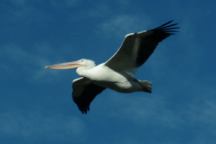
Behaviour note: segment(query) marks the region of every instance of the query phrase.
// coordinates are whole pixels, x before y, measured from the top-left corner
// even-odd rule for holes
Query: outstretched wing
[[[81,77],[73,81],[72,88],[73,89],[72,96],[73,100],[77,105],[79,109],[82,113],[87,113],[88,109],[89,111],[90,104],[96,96],[98,94],[102,92],[105,88],[94,84],[92,81],[86,78]]]
[[[153,52],[158,44],[160,42],[169,36],[177,32],[178,26],[177,28],[177,24],[172,21],[168,21],[160,26],[150,30],[142,32],[134,33],[126,35],[124,40],[121,46],[118,50],[105,64],[109,67],[115,70],[120,71],[128,70],[132,70],[140,66],[146,62],[146,61]]]

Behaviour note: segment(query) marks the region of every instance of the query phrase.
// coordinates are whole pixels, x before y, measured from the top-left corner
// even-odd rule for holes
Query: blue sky
[[[110,1],[97,0],[93,1],[87,0],[0,0],[0,85],[1,89],[0,102],[0,143],[9,144],[35,144],[48,143],[83,144],[87,143],[116,144],[122,143],[127,144],[153,144],[157,143],[164,144],[201,144],[205,143],[214,144],[216,140],[216,89],[215,85],[216,77],[215,55],[216,51],[214,43],[216,30],[215,25],[216,2],[209,0],[165,0],[159,2],[155,0],[149,1],[122,0]],[[71,80],[77,77],[74,71],[50,71],[43,69],[44,65],[74,60],[81,58],[93,59],[98,63],[103,62],[113,54],[119,46],[125,34],[155,27],[171,19],[175,19],[179,24],[181,28],[180,32],[164,41],[137,74],[138,78],[151,80],[153,84],[153,94],[141,93],[123,94],[107,90],[98,96],[93,103],[90,112],[86,115],[81,114],[71,99]]]

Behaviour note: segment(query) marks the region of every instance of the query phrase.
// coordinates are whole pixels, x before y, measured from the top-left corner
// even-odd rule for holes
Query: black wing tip
[[[84,106],[77,104],[78,108],[82,114],[87,114],[90,109],[89,110],[89,106]]]
[[[81,105],[77,103],[78,108],[81,112],[83,114],[87,114],[89,110],[90,110],[89,105]]]
[[[173,20],[170,20],[165,23],[161,25],[154,30],[157,30],[162,31],[169,35],[173,35],[174,34],[177,32],[179,32],[180,26],[179,28],[178,23]]]
[[[84,107],[80,108],[79,106],[79,110],[80,110],[82,114],[87,114],[89,110],[89,107],[82,108]]]
[[[86,110],[82,111],[81,112],[81,113],[86,115],[88,111]]]
[[[170,27],[168,26],[174,26],[178,25],[177,21],[176,23],[175,20],[170,20],[166,22],[159,26],[160,27],[168,27],[166,26]]]
[[[73,100],[76,104],[78,108],[82,114],[88,114],[86,113],[90,110],[89,105],[89,104],[84,103],[84,104],[80,102],[80,99],[75,99],[77,98],[73,97]]]

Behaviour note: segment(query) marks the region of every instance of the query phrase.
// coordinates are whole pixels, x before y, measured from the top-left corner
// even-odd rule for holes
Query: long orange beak
[[[62,70],[71,69],[76,68],[82,65],[77,61],[73,61],[75,62],[69,62],[57,64],[46,66],[44,67],[47,69]]]

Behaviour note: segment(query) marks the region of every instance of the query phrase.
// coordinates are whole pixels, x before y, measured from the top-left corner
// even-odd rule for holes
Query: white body
[[[76,71],[80,78],[74,80],[72,85],[73,91],[73,99],[82,113],[87,113],[90,104],[95,97],[105,89],[108,88],[121,92],[129,92],[142,91],[150,93],[152,92],[152,87],[151,82],[144,80],[137,80],[131,73],[131,72],[145,63],[149,57],[154,51],[159,43],[166,38],[176,32],[178,28],[176,22],[175,24],[172,20],[167,22],[156,28],[145,31],[130,34],[126,35],[120,47],[113,56],[104,63],[96,66],[94,61],[86,59],[81,59],[77,61],[70,62],[64,63],[48,66],[45,68],[54,69],[68,69],[77,68]]]
[[[78,75],[82,76],[80,77],[85,77],[93,81],[95,84],[100,85],[104,87],[107,87],[120,92],[127,92],[142,91],[142,88],[140,83],[128,73],[126,72],[117,72],[112,69],[111,69],[104,64],[101,64],[94,67],[88,69],[88,68],[83,67],[78,68],[77,71]]]

